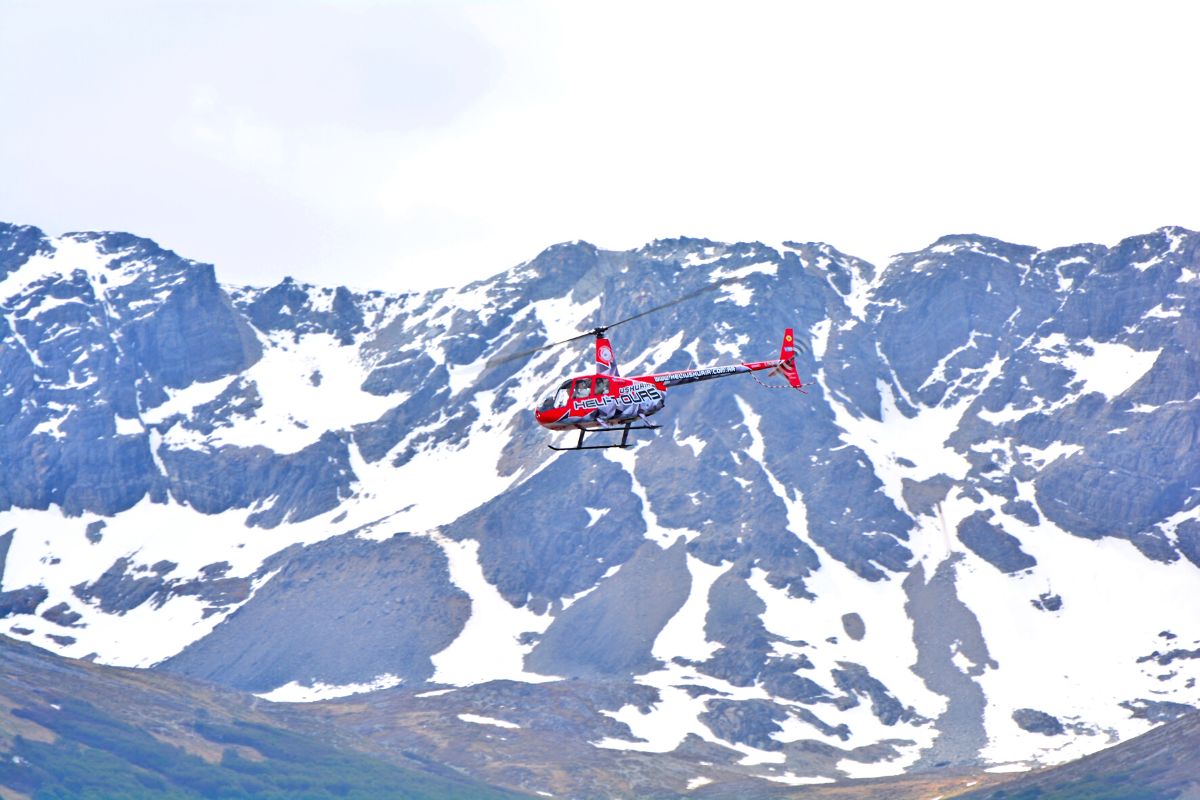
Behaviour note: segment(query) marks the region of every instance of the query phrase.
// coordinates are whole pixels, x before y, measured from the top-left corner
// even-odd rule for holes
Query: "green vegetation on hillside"
[[[157,739],[81,701],[61,700],[55,705],[20,708],[12,712],[56,733],[58,740],[49,744],[17,736],[9,753],[0,753],[0,784],[40,800],[105,800],[225,798],[368,800],[395,798],[399,800],[498,800],[519,796],[467,780],[419,773],[356,754],[342,752],[318,740],[265,725],[236,722],[231,724],[197,723],[194,730],[210,742],[226,746],[219,764],[213,764]],[[250,747],[265,758],[260,761],[240,756],[234,746]]]
[[[1137,775],[1116,767],[1109,772],[1101,767],[1096,772],[1073,778],[1034,777],[1016,780],[1013,785],[962,795],[962,800],[973,798],[977,800],[1170,800],[1179,796],[1178,790],[1160,790],[1150,784],[1158,777],[1150,770],[1144,770],[1147,774]]]

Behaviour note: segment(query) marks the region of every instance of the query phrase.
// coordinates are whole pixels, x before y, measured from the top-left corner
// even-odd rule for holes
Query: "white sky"
[[[1196,47],[1200,4],[1177,2],[637,2],[451,2],[252,0],[241,2],[0,0],[0,220],[37,225],[52,234],[85,229],[127,230],[216,266],[225,282],[269,285],[288,275],[310,282],[398,290],[465,283],[511,267],[556,242],[580,238],[614,250],[680,234],[724,240],[819,240],[879,263],[892,253],[921,248],[943,234],[973,232],[1046,247],[1086,240],[1109,243],[1171,223],[1200,230],[1200,137]]]

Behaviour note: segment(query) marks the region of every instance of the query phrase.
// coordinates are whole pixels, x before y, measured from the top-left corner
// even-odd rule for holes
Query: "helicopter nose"
[[[554,426],[554,424],[560,421],[569,413],[569,409],[565,408],[551,408],[553,409],[543,410],[535,409],[534,413],[536,421],[541,425],[549,428]]]

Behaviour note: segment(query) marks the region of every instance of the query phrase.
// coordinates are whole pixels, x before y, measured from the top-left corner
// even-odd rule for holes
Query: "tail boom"
[[[786,328],[779,358],[774,360],[753,362],[676,371],[643,376],[634,379],[653,383],[661,389],[739,374],[757,372],[763,370],[772,370],[772,374],[780,374],[785,378],[791,388],[802,389],[803,385],[799,378],[795,365],[795,352],[793,329]]]

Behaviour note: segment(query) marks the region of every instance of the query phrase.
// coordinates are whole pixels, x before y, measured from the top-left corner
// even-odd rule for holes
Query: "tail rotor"
[[[787,382],[787,386],[782,386],[766,384],[759,381],[760,384],[769,388],[790,388],[798,390],[806,394],[803,383],[799,377],[795,362],[797,349],[792,328],[786,328],[784,334],[779,359],[776,364],[767,374],[771,376],[782,376]],[[800,350],[806,349],[801,345]]]

